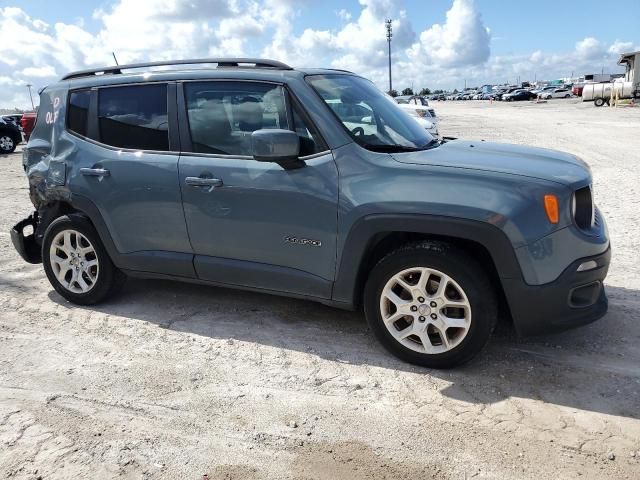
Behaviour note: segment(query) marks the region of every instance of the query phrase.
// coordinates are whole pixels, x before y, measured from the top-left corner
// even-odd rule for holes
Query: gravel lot
[[[435,102],[443,134],[526,144],[565,150],[582,156],[594,169],[596,199],[608,220],[615,254],[607,285],[611,307],[607,317],[583,329],[541,338],[518,340],[508,326],[502,326],[485,352],[470,365],[453,371],[432,371],[406,365],[383,351],[369,334],[363,316],[306,302],[229,290],[166,282],[130,280],[120,297],[94,308],[80,308],[67,303],[51,289],[40,266],[24,264],[12,248],[8,230],[31,210],[19,153],[0,158],[0,477],[16,479],[98,478],[225,479],[371,479],[445,479],[640,478],[640,109],[598,109],[575,100],[560,100],[542,104],[508,104],[481,102]]]

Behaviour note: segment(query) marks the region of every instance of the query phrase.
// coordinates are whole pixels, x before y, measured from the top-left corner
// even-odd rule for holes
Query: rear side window
[[[67,117],[67,123],[68,129],[82,136],[87,136],[87,130],[88,114],[90,99],[90,90],[84,90],[82,91],[74,91],[70,93],[69,106]]]
[[[163,151],[169,150],[168,137],[167,92],[167,84],[150,84],[146,85],[109,87],[99,89],[98,106],[98,115],[99,137],[101,142],[112,146],[124,148]]]

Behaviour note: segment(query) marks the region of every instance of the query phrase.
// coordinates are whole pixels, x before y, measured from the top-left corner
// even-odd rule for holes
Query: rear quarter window
[[[83,136],[87,136],[88,115],[90,99],[90,90],[85,90],[81,91],[71,91],[69,98],[69,104],[67,116],[67,126],[69,130]]]

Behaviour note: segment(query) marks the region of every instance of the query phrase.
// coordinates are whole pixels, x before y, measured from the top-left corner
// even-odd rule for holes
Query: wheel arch
[[[56,200],[41,206],[38,209],[38,224],[36,228],[36,241],[41,245],[46,231],[50,224],[56,219],[62,216],[73,214],[81,215],[89,221],[96,231],[99,237],[112,260],[117,266],[117,261],[118,253],[112,238],[97,207],[89,200],[82,196],[72,195],[70,200]]]
[[[496,291],[502,303],[508,308],[502,285],[502,278],[523,278],[512,246],[505,234],[495,226],[479,221],[428,215],[402,215],[384,214],[368,216],[355,223],[346,238],[341,252],[336,280],[333,291],[333,300],[359,308],[362,304],[363,293],[368,273],[384,255],[406,243],[421,240],[429,240],[446,242],[471,253],[486,269],[496,287]]]

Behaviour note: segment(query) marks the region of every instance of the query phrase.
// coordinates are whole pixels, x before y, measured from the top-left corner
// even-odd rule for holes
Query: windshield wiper
[[[372,151],[386,153],[411,152],[421,150],[421,148],[398,145],[370,144],[360,144],[365,148]]]
[[[433,139],[421,147],[404,146],[397,144],[371,144],[365,143],[360,145],[369,150],[377,152],[385,153],[389,153],[412,152],[421,151],[429,149],[436,147],[440,145],[440,141],[436,139]]]
[[[420,150],[425,150],[433,148],[440,146],[443,142],[440,139],[434,138],[431,140],[426,144],[424,146],[420,147]]]

